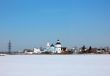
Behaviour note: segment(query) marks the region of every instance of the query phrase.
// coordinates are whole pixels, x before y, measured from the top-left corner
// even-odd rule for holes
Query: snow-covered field
[[[5,56],[0,56],[0,76],[110,76],[110,55],[7,55]]]

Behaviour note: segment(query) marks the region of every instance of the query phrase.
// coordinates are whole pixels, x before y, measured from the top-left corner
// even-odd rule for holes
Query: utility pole
[[[11,53],[11,41],[9,40],[8,47],[8,51],[10,55]]]

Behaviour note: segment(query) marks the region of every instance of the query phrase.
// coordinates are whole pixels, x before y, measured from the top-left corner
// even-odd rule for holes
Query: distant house
[[[33,54],[38,54],[42,53],[40,49],[36,48],[33,49]]]
[[[97,48],[96,53],[101,54],[105,53],[104,52],[104,49],[98,49]]]
[[[33,54],[33,50],[29,49],[24,49],[24,53],[27,54]]]
[[[76,47],[72,48],[71,50],[74,54],[78,54],[81,50]]]
[[[65,54],[69,53],[68,52],[68,51],[67,47],[61,47],[62,52],[60,53]]]
[[[27,54],[40,54],[41,53],[40,49],[36,48],[32,49],[34,50],[28,49],[24,49],[24,53]]]

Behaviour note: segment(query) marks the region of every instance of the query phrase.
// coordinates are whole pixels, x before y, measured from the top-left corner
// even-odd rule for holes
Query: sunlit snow
[[[0,76],[110,76],[110,55],[7,55],[5,56],[0,56]]]

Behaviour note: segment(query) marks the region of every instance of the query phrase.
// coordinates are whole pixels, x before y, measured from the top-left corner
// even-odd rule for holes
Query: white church
[[[58,39],[55,45],[53,44],[50,45],[50,43],[47,43],[47,46],[46,51],[48,51],[54,53],[59,53],[59,55],[62,51],[61,48],[62,46],[59,40]]]

